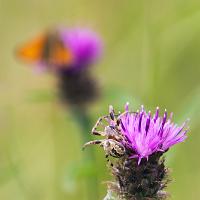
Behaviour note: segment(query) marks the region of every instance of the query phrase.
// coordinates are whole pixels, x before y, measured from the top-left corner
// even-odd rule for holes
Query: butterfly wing
[[[59,46],[55,47],[52,57],[52,58],[54,65],[55,66],[62,67],[66,67],[73,63],[73,56],[70,50],[66,48],[62,45],[57,45]]]
[[[46,41],[46,37],[45,35],[41,35],[36,38],[28,42],[23,45],[18,49],[17,50],[17,55],[20,59],[29,63],[39,63],[42,59],[42,55],[45,39]]]

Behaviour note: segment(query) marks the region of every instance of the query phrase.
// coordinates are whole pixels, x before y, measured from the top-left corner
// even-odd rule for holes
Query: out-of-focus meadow
[[[200,102],[200,1],[192,0],[188,1],[178,0],[158,1],[132,0],[122,1],[114,0],[106,1],[78,0],[74,1],[64,0],[57,1],[21,0],[0,0],[0,23],[1,27],[0,36],[0,200],[30,200],[34,199],[41,200],[87,199],[84,182],[84,177],[87,172],[85,168],[81,171],[79,164],[84,154],[81,150],[82,143],[79,130],[68,109],[64,109],[56,96],[56,80],[50,73],[38,74],[30,67],[18,61],[15,56],[14,52],[17,45],[33,36],[47,27],[57,25],[90,27],[102,36],[104,43],[104,54],[98,65],[93,68],[93,74],[101,82],[102,96],[97,102],[90,106],[90,114],[94,123],[99,116],[107,113],[108,104],[112,104],[119,109],[123,109],[124,102],[129,101],[133,109],[137,109],[140,104],[144,104],[147,109],[154,109],[159,105],[161,109],[167,109],[174,112],[175,121],[179,123],[190,117],[190,127],[189,136],[185,143],[177,145],[167,155],[168,165],[173,169],[171,175],[173,180],[169,188],[173,199],[178,200],[199,199],[200,193],[200,136],[199,132]],[[97,171],[101,200],[106,192],[106,185],[101,182],[110,178],[106,167],[106,163],[102,149],[95,148],[98,166]]]

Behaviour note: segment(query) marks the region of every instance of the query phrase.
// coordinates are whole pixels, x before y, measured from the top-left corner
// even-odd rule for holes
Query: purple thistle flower
[[[169,181],[168,174],[168,169],[165,165],[165,161],[162,154],[167,151],[172,146],[185,140],[186,138],[187,129],[186,122],[179,126],[172,122],[172,112],[169,118],[168,117],[166,109],[163,116],[159,116],[159,108],[157,107],[154,115],[152,115],[150,111],[147,113],[143,106],[136,112],[129,111],[129,107],[127,103],[125,106],[125,112],[116,115],[112,106],[109,107],[109,115],[103,116],[98,119],[92,130],[92,134],[102,136],[105,138],[98,140],[90,141],[84,144],[84,148],[90,145],[100,145],[104,149],[107,160],[110,164],[112,174],[115,180],[108,183],[108,193],[107,197],[112,193],[116,194],[119,199],[136,200],[163,200],[168,197],[168,193],[164,191],[164,189]],[[112,162],[108,157],[113,157]],[[103,130],[100,128],[104,126]]]
[[[140,112],[130,112],[126,104],[125,113],[119,116],[121,124],[121,130],[123,135],[127,138],[128,144],[132,151],[130,158],[138,158],[138,164],[140,164],[142,158],[147,158],[154,153],[159,152],[159,151],[163,152],[167,150],[172,146],[185,140],[187,136],[186,137],[187,130],[186,125],[186,121],[182,126],[178,126],[172,122],[172,113],[170,119],[167,119],[167,111],[165,110],[163,117],[159,116],[159,108],[157,108],[154,117],[151,116],[151,112],[147,113],[142,105]]]
[[[94,32],[90,30],[86,29],[75,28],[73,29],[60,29],[60,34],[63,41],[67,49],[68,48],[69,48],[73,56],[73,60],[72,65],[70,62],[70,69],[81,69],[87,67],[95,62],[100,56],[102,52],[102,43],[99,36]]]
[[[59,32],[61,39],[66,49],[69,49],[72,55],[72,62],[68,63],[61,67],[57,70],[60,82],[59,85],[60,91],[60,95],[63,101],[63,102],[67,102],[74,106],[75,105],[79,107],[85,107],[89,103],[95,100],[99,95],[99,88],[95,78],[93,78],[90,73],[89,68],[100,57],[102,49],[102,43],[100,39],[95,32],[87,29],[72,29],[60,28]]]

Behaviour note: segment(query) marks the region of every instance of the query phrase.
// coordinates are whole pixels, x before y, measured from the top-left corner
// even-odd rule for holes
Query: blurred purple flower
[[[186,126],[186,122],[181,126],[176,125],[172,121],[172,112],[168,120],[167,117],[167,111],[165,110],[163,117],[159,116],[159,108],[157,107],[156,111],[154,116],[151,116],[151,112],[147,113],[141,105],[141,110],[136,112],[130,112],[126,104],[126,109],[125,113],[119,116],[122,134],[126,137],[127,141],[126,141],[125,145],[132,150],[133,153],[131,154],[130,158],[138,158],[138,164],[140,164],[142,158],[146,158],[148,161],[148,157],[154,153],[159,152],[164,152],[172,146],[185,140],[187,136],[186,137],[187,130]]]
[[[63,65],[56,70],[59,78],[59,83],[60,95],[63,101],[79,107],[84,107],[90,103],[98,98],[100,92],[96,78],[93,78],[90,73],[90,69],[89,67],[97,61],[101,55],[102,51],[102,42],[95,32],[88,29],[74,28],[75,29],[60,28],[58,30],[59,36],[65,48],[68,49],[72,56],[72,61]]]
[[[90,31],[92,30],[85,29],[76,28],[72,29],[60,29],[60,34],[63,41],[65,45],[71,52],[73,56],[73,63],[66,69],[81,69],[87,67],[92,64],[100,57],[102,50],[102,43],[100,39],[95,32]]]

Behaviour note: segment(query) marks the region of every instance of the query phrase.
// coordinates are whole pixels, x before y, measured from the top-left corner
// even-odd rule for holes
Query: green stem
[[[90,118],[87,112],[84,108],[76,107],[72,107],[71,110],[75,120],[77,121],[77,125],[78,123],[81,130],[81,135],[82,145],[87,142],[92,140],[92,135],[90,134],[92,125],[91,122]],[[97,176],[88,176],[86,182],[87,186],[88,200],[95,200],[99,199],[98,196],[98,180]],[[95,160],[95,153],[93,149],[91,148],[86,151],[85,150],[84,155],[83,162],[87,162],[91,163],[93,168],[95,172],[97,166]]]

